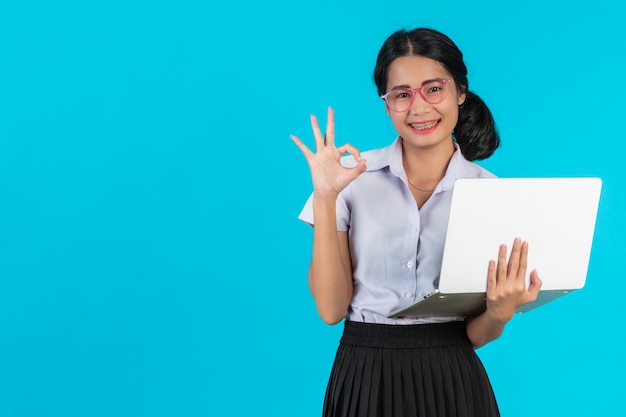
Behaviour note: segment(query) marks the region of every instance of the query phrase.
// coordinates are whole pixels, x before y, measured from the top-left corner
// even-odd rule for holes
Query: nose
[[[410,108],[411,114],[418,115],[424,114],[428,112],[432,107],[432,105],[426,101],[424,99],[420,93],[416,90],[413,97],[413,102]]]

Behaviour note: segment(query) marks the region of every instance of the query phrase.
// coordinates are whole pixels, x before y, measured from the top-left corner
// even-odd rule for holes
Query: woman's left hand
[[[526,288],[526,279],[528,248],[528,243],[517,238],[514,242],[510,257],[507,264],[507,246],[503,244],[500,248],[497,262],[492,260],[489,264],[486,307],[486,313],[499,322],[506,323],[513,317],[517,308],[536,300],[542,284],[536,269],[530,273],[530,285]]]

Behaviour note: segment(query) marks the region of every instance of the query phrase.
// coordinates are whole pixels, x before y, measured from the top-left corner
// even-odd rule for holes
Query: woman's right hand
[[[330,197],[335,198],[351,182],[366,170],[366,161],[360,158],[360,153],[353,145],[345,144],[339,147],[335,147],[334,140],[334,111],[329,106],[328,113],[325,139],[322,134],[316,117],[311,114],[311,124],[315,139],[316,151],[312,152],[298,137],[292,135],[291,138],[303,153],[309,165],[313,182],[314,192],[317,196],[323,198]],[[354,168],[347,168],[341,165],[340,158],[345,154],[351,154],[358,163]]]

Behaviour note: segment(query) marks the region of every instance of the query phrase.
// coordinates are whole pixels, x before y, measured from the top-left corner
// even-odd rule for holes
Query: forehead
[[[445,79],[452,78],[440,62],[432,59],[421,56],[403,56],[394,60],[389,67],[387,85],[387,89],[400,85],[407,85],[414,87],[421,85],[423,81],[436,78],[441,78]]]

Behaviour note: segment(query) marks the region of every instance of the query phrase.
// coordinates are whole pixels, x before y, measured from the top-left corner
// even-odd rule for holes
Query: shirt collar
[[[391,173],[407,182],[407,178],[402,161],[402,140],[398,136],[395,141],[390,145],[382,149],[374,156],[373,160],[367,160],[367,171],[374,171],[388,167]],[[454,141],[455,150],[449,163],[446,172],[444,176],[435,189],[435,193],[448,190],[452,188],[456,179],[462,175],[463,168],[466,162],[467,162],[462,153],[458,144]]]

